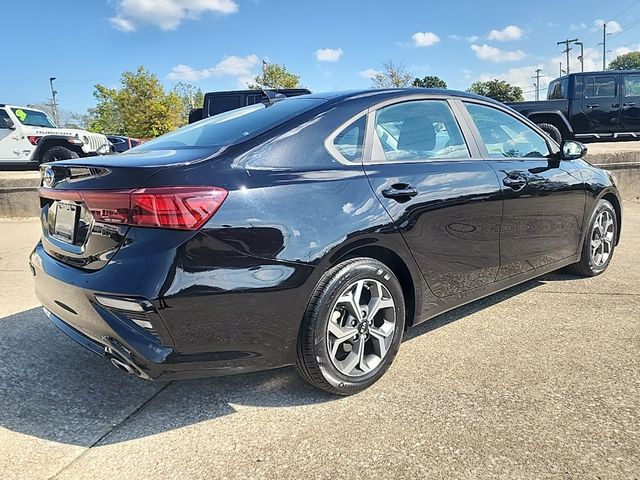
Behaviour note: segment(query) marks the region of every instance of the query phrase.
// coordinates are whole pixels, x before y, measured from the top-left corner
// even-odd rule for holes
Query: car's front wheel
[[[75,159],[80,157],[76,152],[61,146],[53,146],[44,152],[41,157],[40,163],[45,163],[62,160]]]
[[[617,229],[617,216],[615,210],[609,201],[603,199],[599,201],[596,207],[592,213],[589,229],[585,237],[582,250],[581,261],[571,266],[571,270],[575,273],[585,276],[595,276],[600,274],[606,270],[612,258],[614,252],[618,234]]]
[[[321,278],[310,300],[299,334],[297,368],[303,378],[318,388],[339,395],[348,395],[356,393],[370,386],[384,374],[392,362],[401,343],[405,320],[405,306],[401,285],[391,269],[379,261],[369,258],[355,258],[344,262],[334,267]]]

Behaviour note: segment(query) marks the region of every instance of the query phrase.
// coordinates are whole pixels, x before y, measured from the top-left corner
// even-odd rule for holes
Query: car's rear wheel
[[[303,378],[316,387],[338,395],[348,395],[356,393],[375,383],[388,369],[398,350],[404,329],[405,317],[405,306],[401,285],[392,271],[382,263],[372,258],[355,258],[344,262],[331,269],[320,280],[309,303],[299,334],[297,368]]]
[[[41,157],[40,163],[46,163],[61,160],[75,159],[80,157],[77,153],[64,147],[60,146],[53,146],[44,152]]]
[[[617,217],[616,212],[611,203],[604,199],[599,201],[592,214],[588,232],[585,236],[582,251],[581,261],[571,266],[571,269],[574,273],[585,276],[595,276],[604,272],[607,268],[613,256],[614,251],[617,238]]]

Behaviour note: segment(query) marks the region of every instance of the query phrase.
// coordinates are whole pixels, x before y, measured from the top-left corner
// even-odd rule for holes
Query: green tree
[[[372,79],[372,84],[373,88],[402,88],[410,86],[412,81],[412,75],[407,71],[402,63],[394,65],[391,59],[383,64],[383,70],[375,73]]]
[[[609,63],[608,69],[613,70],[636,70],[640,69],[640,52],[634,51],[621,55],[617,56],[614,60]]]
[[[88,109],[88,115],[89,119],[86,127],[91,131],[99,133],[125,134],[125,127],[118,110],[116,99],[118,91],[99,84],[95,86],[93,95],[97,102],[96,107]]]
[[[180,99],[182,107],[181,111],[182,119],[182,123],[184,124],[188,123],[189,112],[193,109],[203,107],[204,99],[204,94],[201,89],[191,84],[180,82],[174,86],[172,90]]]
[[[275,89],[284,88],[300,88],[300,76],[288,71],[284,65],[272,64],[263,61],[261,74],[257,75],[254,79],[254,83],[248,83],[248,88],[259,90],[265,88]]]
[[[97,132],[122,134],[137,138],[148,138],[155,137],[173,130],[184,124],[184,105],[179,95],[174,91],[166,92],[157,77],[141,66],[134,72],[124,72],[121,77],[121,86],[117,88],[108,88],[102,85],[96,85],[94,95],[97,101],[96,107],[90,110],[91,121],[89,123],[89,129]]]
[[[415,78],[410,86],[416,87],[425,88],[437,88],[446,89],[447,87],[446,82],[437,76],[426,76],[421,79],[419,78]]]
[[[473,93],[491,98],[503,102],[515,102],[524,100],[522,88],[512,85],[503,80],[494,79],[487,81],[478,81],[472,84],[467,91]]]

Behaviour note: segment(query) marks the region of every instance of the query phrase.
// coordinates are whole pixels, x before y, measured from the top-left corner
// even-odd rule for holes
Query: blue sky
[[[23,104],[38,102],[50,97],[48,78],[55,75],[61,109],[80,112],[93,105],[93,85],[117,86],[121,72],[143,65],[158,75],[168,88],[179,80],[196,84],[205,91],[240,88],[259,71],[262,59],[283,64],[300,75],[303,85],[315,91],[370,87],[368,76],[389,59],[402,64],[416,76],[439,75],[451,88],[465,89],[476,79],[503,78],[522,87],[532,98],[534,69],[543,68],[542,87],[558,74],[560,60],[565,60],[556,41],[577,37],[585,43],[585,69],[601,69],[602,21],[609,21],[609,61],[617,54],[640,48],[640,1],[607,2],[583,0],[577,8],[573,2],[545,1],[532,2],[462,1],[434,2],[411,0],[382,1],[328,0],[321,2],[277,0],[2,0],[3,37],[5,41],[0,79],[0,102]],[[571,69],[579,69],[577,46],[572,53]]]

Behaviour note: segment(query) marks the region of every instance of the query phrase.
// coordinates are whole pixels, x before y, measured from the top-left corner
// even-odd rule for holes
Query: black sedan
[[[305,95],[222,113],[141,145],[113,159],[108,156],[55,162],[42,167],[41,207],[42,237],[30,258],[38,296],[52,322],[82,345],[109,359],[119,369],[149,379],[171,379],[246,372],[295,364],[303,377],[317,387],[342,395],[356,393],[377,381],[389,367],[398,351],[405,329],[458,306],[566,266],[587,277],[602,273],[609,265],[621,231],[621,199],[609,174],[584,162],[585,147],[569,140],[559,146],[519,113],[485,98],[446,90],[396,89]]]

